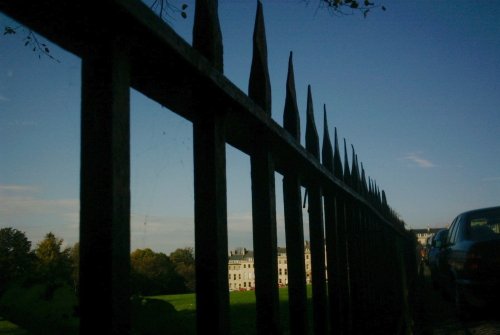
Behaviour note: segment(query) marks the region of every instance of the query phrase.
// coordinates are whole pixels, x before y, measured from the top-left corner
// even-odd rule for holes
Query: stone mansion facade
[[[244,248],[238,248],[231,251],[229,255],[228,269],[229,275],[229,287],[230,291],[241,290],[251,290],[255,289],[254,261],[253,252]],[[287,263],[286,248],[279,248],[277,253],[278,255],[278,283],[280,287],[288,285],[288,272]],[[311,255],[309,242],[306,241],[304,257],[306,273],[306,282],[307,284],[311,283]]]

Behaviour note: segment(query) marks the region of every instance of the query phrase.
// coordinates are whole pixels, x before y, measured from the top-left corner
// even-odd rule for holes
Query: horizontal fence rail
[[[286,328],[292,334],[402,334],[411,326],[411,294],[416,276],[415,240],[388,204],[385,193],[366,173],[353,147],[349,166],[347,145],[344,139],[344,158],[342,162],[336,130],[331,144],[325,105],[322,150],[314,119],[312,89],[307,91],[305,148],[300,144],[300,121],[296,97],[292,53],[289,59],[282,127],[271,118],[271,86],[269,78],[263,6],[257,3],[253,42],[254,48],[247,96],[223,75],[223,45],[215,0],[196,0],[193,47],[183,40],[142,2],[135,0],[82,1],[42,0],[26,3],[13,0],[0,1],[0,10],[64,48],[82,58],[82,112],[80,249],[80,286],[81,334],[91,334],[97,322],[106,333],[130,334],[129,270],[130,234],[130,146],[129,87],[133,88],[193,123],[195,236],[196,259],[197,333],[230,334],[227,239],[226,143],[249,155],[251,163],[253,241],[255,254],[256,330],[257,334],[279,334]],[[275,171],[283,175],[283,192],[288,269],[289,325],[281,325],[278,292]],[[308,319],[302,212],[302,186],[306,189],[308,207],[312,272],[312,325]],[[95,248],[95,240],[99,240],[103,248]]]

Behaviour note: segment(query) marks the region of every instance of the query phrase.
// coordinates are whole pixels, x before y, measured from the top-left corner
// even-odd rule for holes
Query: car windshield
[[[470,217],[469,222],[469,235],[471,240],[477,241],[481,241],[500,238],[500,210],[495,211],[484,213],[478,213]]]

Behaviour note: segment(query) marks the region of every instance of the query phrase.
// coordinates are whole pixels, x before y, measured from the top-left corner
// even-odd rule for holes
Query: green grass
[[[13,323],[0,317],[0,334],[3,335],[28,335],[27,331],[19,327]]]
[[[77,333],[79,321],[74,314],[74,308],[77,304],[77,299],[72,289],[68,286],[60,286],[54,289],[49,290],[47,285],[38,284],[30,287],[13,286],[0,297],[0,314],[10,323],[4,322],[0,330],[0,334],[23,334],[23,332],[16,330],[10,322],[18,325],[27,331],[24,334],[28,333],[33,334],[73,334]]]
[[[159,334],[176,334],[183,335],[196,333],[196,297],[194,293],[190,294],[152,296],[143,298],[137,297],[132,299],[132,335]],[[36,329],[35,325],[42,325],[46,326],[47,320],[54,319],[54,325],[61,322],[61,313],[55,310],[66,311],[77,302],[62,292],[56,292],[50,304],[44,301],[40,301],[38,297],[43,291],[41,287],[35,287],[31,289],[22,291],[16,290],[1,299],[4,306],[9,306],[18,311],[25,311],[24,315],[18,313],[6,318],[15,322],[19,319],[22,328],[0,317],[0,335],[23,335],[39,333],[40,329]],[[231,330],[233,334],[255,334],[256,313],[255,308],[255,291],[236,291],[230,293],[230,308]],[[280,309],[280,321],[284,335],[289,332],[288,325],[289,321],[288,308],[288,289],[282,287],[279,291]],[[77,324],[76,323],[61,333],[68,334],[77,334]],[[311,288],[309,285],[307,289],[309,305],[311,296]],[[311,320],[311,307],[309,306],[308,313],[309,320]],[[27,322],[26,318],[37,320]]]
[[[231,331],[236,334],[255,334],[255,321],[256,317],[255,304],[255,291],[235,291],[230,293],[230,307]],[[174,323],[182,323],[187,326],[183,331],[187,334],[195,334],[196,314],[196,298],[195,294],[183,294],[179,295],[164,295],[147,297],[147,299],[158,300],[165,302],[172,306],[176,311],[174,319]],[[289,332],[288,325],[289,318],[288,311],[288,288],[279,288],[280,312],[280,319],[281,325],[285,334]],[[310,305],[311,293],[311,288],[310,284],[307,288],[308,301]],[[309,318],[311,318],[311,309],[309,305]]]

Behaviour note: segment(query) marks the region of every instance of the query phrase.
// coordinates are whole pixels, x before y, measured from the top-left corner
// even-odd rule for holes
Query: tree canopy
[[[185,248],[179,248],[170,254],[170,258],[174,264],[176,271],[184,280],[186,286],[189,291],[195,291],[195,266],[194,249],[189,247]]]
[[[131,270],[132,292],[136,294],[145,295],[180,293],[187,291],[183,279],[175,270],[175,265],[167,255],[163,253],[157,253],[146,247],[146,249],[138,249],[131,253]]]
[[[0,272],[0,294],[2,293],[10,282],[19,280],[25,276],[26,276],[31,267],[33,259],[33,255],[31,252],[31,243],[26,236],[25,233],[13,228],[0,228],[0,268],[2,269]]]

